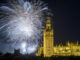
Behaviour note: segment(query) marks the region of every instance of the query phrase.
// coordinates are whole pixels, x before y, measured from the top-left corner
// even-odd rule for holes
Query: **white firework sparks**
[[[45,4],[42,3],[44,2],[37,0],[39,1],[32,1],[32,2],[25,0],[27,1],[21,0],[17,0],[19,1],[12,1],[14,2],[9,5],[12,7],[6,6],[2,6],[1,5],[0,10],[4,11],[1,13],[5,13],[2,15],[6,15],[1,19],[0,18],[1,22],[3,19],[3,24],[5,21],[9,21],[7,22],[6,23],[1,25],[0,30],[5,29],[6,34],[7,32],[7,37],[11,39],[8,40],[8,42],[16,42],[22,44],[22,48],[24,52],[28,53],[29,52],[30,53],[37,50],[34,49],[36,49],[38,45],[38,41],[41,37],[42,36],[41,31],[42,33],[41,27],[44,27],[42,25],[43,19],[44,21],[43,17],[44,13],[42,12],[48,10],[48,9]],[[24,40],[26,44],[24,45],[28,44],[26,45],[30,45],[27,47],[25,45],[26,49],[23,47],[24,43]],[[26,50],[27,48],[27,52]]]

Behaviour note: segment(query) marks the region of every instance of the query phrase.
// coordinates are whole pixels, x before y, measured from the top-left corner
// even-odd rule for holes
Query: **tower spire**
[[[51,25],[50,16],[48,14],[46,25],[46,29],[51,29]]]

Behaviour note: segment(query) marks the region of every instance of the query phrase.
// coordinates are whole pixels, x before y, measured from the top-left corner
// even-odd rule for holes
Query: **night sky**
[[[78,40],[79,42],[80,40],[80,16],[79,18],[80,14],[80,7],[79,9],[80,5],[80,2],[77,0],[59,0],[57,1],[56,2],[55,18],[54,23],[55,21],[54,25],[55,24],[54,28],[55,26],[55,37],[56,35],[55,39],[56,41],[60,40],[63,41],[63,42],[68,40],[74,42]]]
[[[52,14],[54,14],[53,18],[52,16],[53,20],[52,18],[52,24],[54,29],[54,33],[55,35],[54,34],[55,38],[55,44],[61,43],[61,41],[64,45],[66,42],[67,41],[71,41],[72,42],[79,41],[80,43],[80,5],[79,7],[80,3],[79,0],[42,0],[46,3],[48,3],[48,5],[52,12]],[[0,0],[0,3],[5,3],[5,0]]]
[[[61,41],[64,45],[66,41],[75,42],[75,41],[79,41],[80,43],[80,1],[78,0],[48,0],[46,1],[50,3],[49,4],[50,10],[51,8],[54,14],[53,23],[55,35],[55,44],[61,43]]]

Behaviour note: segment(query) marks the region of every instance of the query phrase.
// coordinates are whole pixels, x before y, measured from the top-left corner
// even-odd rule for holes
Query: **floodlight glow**
[[[24,55],[26,52],[26,46],[27,46],[25,42],[23,42],[22,44],[22,48]]]
[[[37,46],[31,46],[30,48],[29,46],[27,50],[28,54],[35,52],[37,48]]]

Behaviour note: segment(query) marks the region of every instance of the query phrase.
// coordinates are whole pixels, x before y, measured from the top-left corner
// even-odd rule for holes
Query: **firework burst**
[[[25,0],[27,1],[21,0],[16,0],[18,1],[13,1],[8,4],[8,6],[1,6],[0,8],[1,12],[0,13],[3,15],[0,15],[0,17],[2,17],[0,20],[0,24],[1,22],[0,27],[0,31],[6,32],[6,38],[8,38],[7,42],[12,42],[12,46],[16,46],[17,49],[17,46],[15,45],[19,45],[22,44],[23,46],[25,41],[27,43],[24,45],[28,45],[24,47],[27,47],[22,51],[27,50],[24,52],[28,53],[28,52],[30,53],[36,50],[37,47],[39,42],[37,41],[41,38],[42,34],[42,26],[43,28],[42,22],[44,21],[43,17],[44,19],[43,15],[44,17],[44,11],[47,11],[48,9],[46,5],[47,4],[45,4],[41,1],[37,0],[39,1],[33,0],[35,1],[31,1]],[[23,47],[18,47],[21,49],[23,49]],[[32,48],[31,50],[29,49]]]

